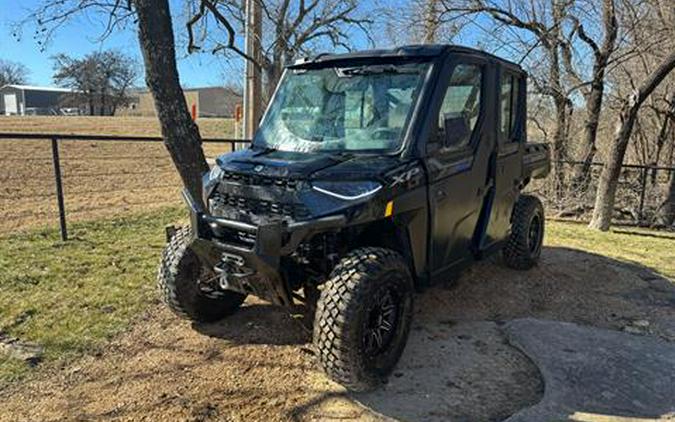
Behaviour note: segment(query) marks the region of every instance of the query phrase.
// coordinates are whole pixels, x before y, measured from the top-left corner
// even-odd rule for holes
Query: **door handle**
[[[447,195],[445,191],[446,190],[440,189],[439,188],[436,192],[436,199],[440,200],[444,199]]]

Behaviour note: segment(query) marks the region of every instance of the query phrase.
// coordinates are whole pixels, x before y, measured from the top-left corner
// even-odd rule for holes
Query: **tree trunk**
[[[662,151],[669,134],[672,132],[671,127],[675,114],[675,91],[673,91],[667,100],[669,105],[669,106],[664,116],[656,143],[656,149],[653,164],[654,166],[658,166],[660,161]],[[656,169],[652,169],[651,176],[651,181],[653,185],[656,180]]]
[[[561,161],[566,159],[567,138],[568,124],[568,105],[570,102],[568,98],[565,94],[561,76],[560,47],[560,25],[556,24],[547,38],[544,39],[544,45],[546,49],[550,60],[549,66],[549,82],[550,86],[549,90],[555,106],[556,120],[553,140],[552,151],[553,197],[556,202],[562,198],[562,187],[564,184],[564,177],[563,164]],[[563,3],[552,1],[552,7],[554,22],[561,23],[565,12]]]
[[[97,95],[93,92],[89,92],[88,94],[87,92],[87,97],[89,110],[89,114],[90,116],[94,116],[96,115],[95,106],[95,95]]]
[[[103,90],[100,97],[100,111],[99,115],[102,116],[106,116],[106,95],[107,95],[105,90]]]
[[[153,97],[164,143],[185,186],[195,201],[202,202],[202,175],[209,170],[201,145],[201,139],[198,128],[191,118],[180,84],[176,63],[174,37],[168,0],[135,0],[138,18],[139,41],[144,60],[146,83]]]
[[[440,0],[426,0],[426,4],[423,40],[423,44],[432,44],[436,42],[437,34],[440,23]]]
[[[554,178],[553,182],[554,196],[557,201],[562,197],[562,187],[564,184],[564,170],[562,161],[566,159],[567,127],[568,129],[568,104],[567,99],[562,96],[558,96],[554,98],[554,103],[556,111],[556,118],[552,149],[552,173]]]
[[[590,180],[590,172],[597,150],[596,145],[596,141],[602,107],[604,87],[604,75],[603,78],[593,82],[590,92],[586,99],[586,120],[585,124],[582,144],[581,165],[575,168],[570,186],[573,191],[585,191]]]
[[[598,46],[580,27],[580,38],[593,49],[595,56],[590,90],[586,96],[586,118],[582,145],[581,166],[575,168],[570,187],[576,191],[585,191],[590,181],[590,174],[593,161],[597,152],[596,141],[602,108],[605,83],[605,75],[610,56],[614,50],[618,33],[618,24],[615,7],[614,0],[603,0],[603,17],[604,39],[602,46]]]
[[[658,226],[671,227],[675,222],[675,171],[672,171],[670,177],[667,196],[665,200],[659,209],[654,223]]]
[[[590,228],[607,231],[610,226],[618,181],[626,151],[639,109],[644,101],[675,67],[675,51],[667,57],[660,64],[643,82],[638,89],[623,106],[617,121],[617,131],[612,141],[610,151],[600,177],[592,219],[589,225]]]
[[[618,118],[616,133],[612,141],[611,148],[602,171],[596,196],[592,219],[588,227],[603,231],[607,231],[610,225],[615,201],[616,191],[623,161],[640,104],[632,99],[623,106]]]

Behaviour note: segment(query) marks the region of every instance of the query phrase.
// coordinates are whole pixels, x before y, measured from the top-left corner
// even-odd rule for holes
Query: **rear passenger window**
[[[481,107],[482,71],[481,66],[461,64],[454,68],[441,108],[438,118],[438,132],[441,143],[445,136],[445,129],[452,130],[465,135],[456,138],[452,145],[446,145],[447,148],[455,149],[467,146],[477,123]]]
[[[518,141],[515,131],[515,126],[517,121],[519,90],[519,80],[515,77],[509,74],[502,74],[500,88],[500,131],[506,141]]]

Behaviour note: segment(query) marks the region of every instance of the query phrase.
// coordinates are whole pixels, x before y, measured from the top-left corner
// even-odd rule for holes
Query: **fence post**
[[[68,237],[67,235],[66,218],[62,182],[62,178],[60,164],[58,144],[58,137],[52,137],[51,142],[55,181],[57,198],[59,213],[59,218],[61,237],[62,241],[66,241]]]
[[[643,218],[643,213],[645,198],[646,191],[647,175],[647,167],[643,167],[641,170],[641,185],[640,198],[638,214],[638,223],[641,223]]]

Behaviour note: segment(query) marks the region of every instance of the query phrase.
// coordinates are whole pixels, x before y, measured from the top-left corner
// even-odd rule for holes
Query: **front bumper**
[[[335,215],[307,221],[286,223],[280,220],[258,225],[213,216],[191,197],[187,190],[183,190],[183,196],[189,208],[193,235],[191,246],[204,265],[210,266],[227,278],[228,288],[248,294],[252,294],[276,304],[287,306],[292,305],[292,292],[280,269],[280,258],[294,252],[302,241],[318,233],[343,227],[347,221],[345,215]],[[223,232],[246,233],[254,241],[247,245],[224,240]]]

